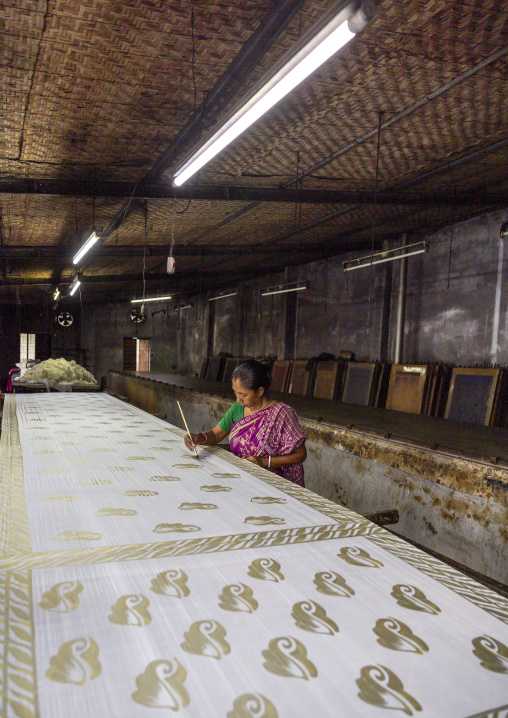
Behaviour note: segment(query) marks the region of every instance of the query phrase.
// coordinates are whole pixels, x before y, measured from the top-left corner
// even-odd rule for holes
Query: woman
[[[234,454],[286,478],[300,486],[304,486],[302,463],[306,460],[305,435],[299,424],[296,412],[284,403],[271,400],[268,395],[271,379],[268,371],[262,363],[254,360],[248,360],[240,363],[233,372],[232,385],[237,400],[216,427],[211,430],[197,434],[185,435],[185,445],[192,450],[198,445],[215,446],[230,433],[230,448]]]

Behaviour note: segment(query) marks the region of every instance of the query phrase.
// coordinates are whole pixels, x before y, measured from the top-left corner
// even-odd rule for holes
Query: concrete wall
[[[408,284],[404,360],[408,362],[445,361],[458,364],[493,363],[508,364],[508,238],[500,239],[499,232],[501,224],[508,219],[508,211],[504,210],[479,217],[441,230],[426,238],[432,247],[428,254],[416,256],[408,260]]]
[[[324,422],[315,422],[304,417],[300,419],[307,437],[308,457],[304,465],[306,487],[316,493],[362,514],[373,513],[386,509],[398,509],[400,517],[399,523],[389,528],[395,532],[497,581],[508,584],[508,505],[507,501],[508,473],[506,469],[486,465],[379,438],[364,432],[352,431]],[[194,432],[207,430],[214,426],[231,405],[231,401],[219,395],[206,394],[148,380],[113,374],[109,375],[109,385],[112,390],[129,397],[133,404],[149,412],[166,415],[166,421],[185,429],[175,399],[180,401],[188,423]],[[503,490],[494,490],[489,487],[502,486]]]
[[[336,354],[342,349],[353,351],[358,359],[393,359],[399,263],[376,265],[369,269],[343,273],[342,262],[349,257],[343,257],[312,263],[255,281],[231,284],[237,295],[210,303],[205,297],[191,296],[193,308],[182,312],[179,318],[172,304],[147,306],[148,321],[140,326],[129,322],[130,303],[84,307],[83,344],[88,349],[92,371],[100,378],[110,368],[120,368],[123,336],[137,336],[152,339],[152,368],[158,371],[177,371],[183,374],[198,375],[205,354],[225,352],[238,356],[275,356],[279,358],[308,358],[324,351]],[[500,224],[508,219],[508,210],[484,215],[443,229],[427,237],[410,237],[409,242],[425,239],[430,243],[430,253],[408,258],[407,302],[403,360],[409,362],[440,361],[467,365],[482,362],[508,364],[508,240],[499,238]],[[269,285],[307,279],[309,291],[262,297],[261,290]],[[161,309],[167,309],[165,314],[154,314]]]

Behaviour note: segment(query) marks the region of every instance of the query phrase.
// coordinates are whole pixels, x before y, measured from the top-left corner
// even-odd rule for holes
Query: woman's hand
[[[186,447],[192,452],[199,443],[200,434],[191,434],[190,437],[187,433],[184,438],[184,442]]]
[[[268,462],[268,457],[253,456],[250,456],[246,457],[242,457],[246,460],[258,465],[259,466],[263,468],[267,468]]]

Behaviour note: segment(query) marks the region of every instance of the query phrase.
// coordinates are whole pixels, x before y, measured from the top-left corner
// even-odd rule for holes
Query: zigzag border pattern
[[[85,549],[70,551],[46,552],[0,558],[0,570],[15,568],[22,570],[41,568],[98,564],[196,554],[203,554],[272,546],[286,545],[333,539],[349,538],[359,536],[369,536],[383,530],[368,521],[361,525],[355,523],[312,526],[261,532],[210,537],[199,539],[184,539],[176,541]]]
[[[4,607],[3,663],[4,669],[2,699],[2,716],[21,716],[25,718],[35,718],[38,714],[37,699],[36,667],[32,607],[31,572],[2,572],[1,580],[4,590]]]
[[[0,439],[0,453],[1,457],[0,468],[0,513],[1,521],[0,546],[2,554],[24,554],[31,550],[30,532],[26,508],[24,485],[24,474],[21,447],[16,412],[15,395],[7,395],[5,399],[3,413],[2,431]]]

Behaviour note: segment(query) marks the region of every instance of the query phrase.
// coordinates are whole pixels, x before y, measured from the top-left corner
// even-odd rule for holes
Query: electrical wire
[[[372,291],[373,271],[373,261],[375,238],[375,227],[377,203],[380,155],[380,150],[382,123],[382,118],[384,114],[384,111],[379,111],[378,122],[377,143],[376,160],[374,190],[374,200],[372,216],[371,256],[370,270],[369,275],[369,297],[368,306],[367,325],[369,340],[369,361],[372,357],[371,348],[372,350],[371,341],[372,337],[371,316]]]

